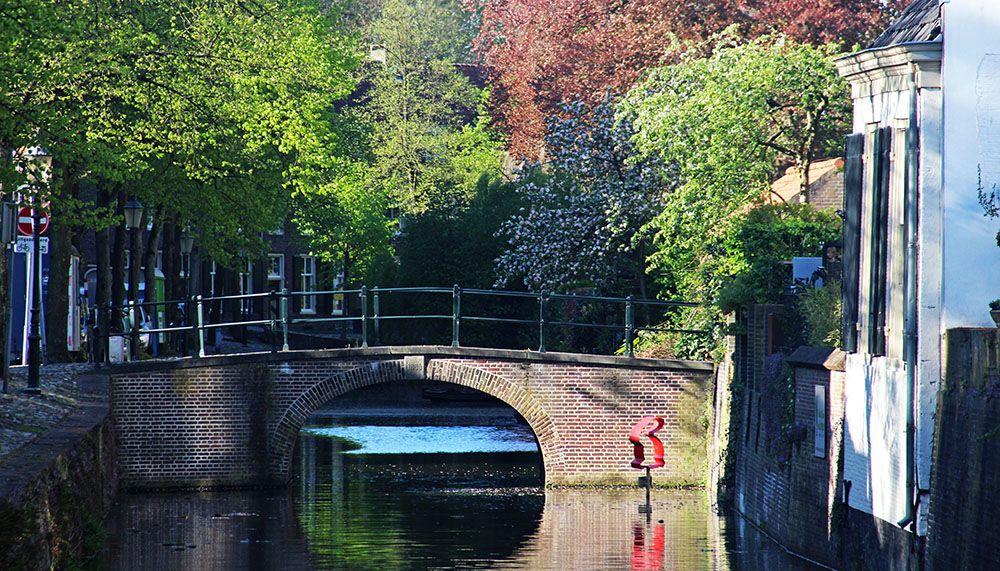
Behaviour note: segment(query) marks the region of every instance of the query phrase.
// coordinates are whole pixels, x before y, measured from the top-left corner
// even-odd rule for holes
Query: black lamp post
[[[139,307],[138,292],[140,273],[136,256],[137,246],[137,230],[142,222],[143,206],[138,200],[132,199],[123,206],[126,226],[130,233],[130,244],[129,259],[130,263],[129,280],[129,287],[132,306],[130,358],[134,360],[138,354],[139,337],[138,320],[141,314]]]
[[[52,159],[44,148],[35,148],[33,153],[36,170],[30,174],[35,191],[32,195],[32,242],[33,252],[32,257],[33,263],[31,280],[32,284],[32,301],[28,339],[29,362],[28,383],[25,392],[32,394],[40,394],[41,335],[40,326],[41,300],[41,270],[40,247],[41,213],[41,202],[39,198],[40,187],[48,178]]]
[[[185,299],[184,326],[188,325],[187,319],[192,308],[190,307],[191,291],[191,262],[190,257],[194,244],[194,237],[185,230],[181,235],[179,241],[180,250],[182,255],[182,265],[184,269],[185,287]],[[182,346],[182,353],[187,355],[187,335],[186,333],[181,336]]]
[[[185,279],[185,289],[186,293],[185,297],[190,297],[191,274],[191,261],[190,257],[194,246],[194,237],[185,230],[181,235],[179,241],[180,250],[182,254]]]

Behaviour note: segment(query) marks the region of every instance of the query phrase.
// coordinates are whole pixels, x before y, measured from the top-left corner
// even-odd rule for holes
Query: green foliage
[[[503,251],[504,241],[495,234],[502,224],[520,208],[520,195],[514,192],[511,184],[483,176],[468,207],[460,211],[431,211],[407,221],[404,235],[400,242],[397,281],[400,285],[417,286],[450,286],[454,284],[475,288],[491,288],[496,278],[491,262]]]
[[[846,86],[831,62],[838,49],[834,46],[816,48],[778,36],[767,36],[739,44],[730,33],[714,39],[714,49],[709,57],[700,58],[696,49],[681,55],[679,63],[652,70],[627,96],[619,109],[622,117],[632,121],[636,129],[634,140],[639,153],[658,157],[667,168],[673,169],[681,184],[666,197],[665,207],[652,223],[656,249],[649,257],[650,266],[661,278],[661,288],[684,297],[714,303],[722,282],[746,271],[758,255],[751,251],[744,260],[734,259],[733,240],[740,238],[738,226],[748,208],[767,195],[772,178],[782,165],[790,162],[806,170],[813,157],[835,150],[849,114]],[[747,293],[731,297],[733,302],[766,299],[777,287],[769,274],[755,273],[768,281],[760,285],[749,281],[741,287]]]
[[[822,346],[839,348],[841,339],[842,296],[840,283],[832,282],[816,288],[806,288],[798,294],[798,311],[805,325],[805,341],[812,346]]]
[[[374,179],[404,215],[416,215],[435,209],[460,207],[468,203],[482,174],[500,176],[503,157],[501,141],[489,127],[489,118],[485,111],[486,92],[474,86],[458,65],[468,61],[469,31],[463,29],[464,14],[457,2],[430,0],[387,0],[382,3],[380,15],[366,27],[364,34],[375,44],[385,48],[385,63],[371,62],[361,70],[360,83],[368,87],[361,105],[354,114],[357,121],[365,125],[369,134]]]
[[[799,204],[760,205],[729,226],[725,234],[719,242],[712,245],[716,253],[712,260],[701,267],[703,282],[718,290],[717,302],[721,310],[727,312],[748,304],[780,301],[784,288],[791,282],[786,263],[796,256],[817,256],[821,254],[823,243],[838,239],[840,235],[840,219],[831,212],[813,210],[810,206]]]
[[[67,2],[14,2],[9,11],[24,17],[4,38],[18,57],[7,59],[0,104],[17,120],[0,120],[0,146],[8,150],[44,146],[57,161],[56,177],[72,182],[86,177],[106,196],[116,196],[120,189],[149,206],[159,222],[168,219],[193,228],[201,248],[221,263],[261,245],[255,234],[276,227],[286,214],[291,192],[311,192],[341,152],[331,115],[334,101],[354,88],[349,72],[354,65],[352,42],[338,33],[336,12],[322,6],[319,0],[263,0],[250,4],[233,0],[207,3],[181,3],[162,0],[128,3],[99,0],[71,0]],[[36,191],[71,223],[106,224],[100,219],[70,216],[88,209],[61,191],[62,185],[52,184]],[[16,159],[4,168],[4,187],[19,170]]]

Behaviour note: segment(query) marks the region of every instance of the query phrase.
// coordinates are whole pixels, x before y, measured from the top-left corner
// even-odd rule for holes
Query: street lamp
[[[32,217],[33,263],[31,280],[32,284],[32,304],[30,314],[30,325],[28,339],[29,360],[28,385],[24,392],[32,394],[40,394],[41,335],[40,326],[41,300],[41,271],[40,248],[41,206],[39,195],[43,181],[48,179],[51,166],[52,158],[44,148],[38,147],[28,150],[28,155],[32,157],[35,167],[28,173],[35,190],[32,194]]]
[[[179,240],[179,244],[182,255],[182,264],[184,268],[185,286],[185,300],[184,325],[187,325],[187,316],[191,310],[189,303],[191,296],[191,262],[190,257],[194,244],[194,237],[185,230],[182,233]],[[186,333],[182,336],[182,350],[186,356],[187,342],[187,336]]]
[[[186,296],[190,296],[191,266],[190,256],[192,252],[194,244],[194,237],[184,230],[181,235],[179,241],[180,250],[184,259],[184,263],[186,283]]]
[[[138,356],[139,334],[137,321],[140,317],[138,291],[140,275],[138,262],[136,258],[138,229],[141,223],[143,211],[143,205],[137,200],[131,199],[123,207],[125,218],[126,227],[130,233],[130,252],[129,291],[132,303],[131,336],[130,358],[134,360]],[[148,289],[151,284],[147,284]]]

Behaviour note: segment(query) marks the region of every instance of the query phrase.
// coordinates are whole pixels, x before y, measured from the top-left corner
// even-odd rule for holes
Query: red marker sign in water
[[[645,416],[633,427],[629,434],[629,441],[633,443],[634,455],[631,466],[636,469],[645,469],[658,468],[665,465],[663,444],[654,434],[663,427],[664,421],[662,417],[656,416]],[[653,460],[651,464],[645,465],[645,447],[641,441],[643,436],[648,437],[653,446]]]

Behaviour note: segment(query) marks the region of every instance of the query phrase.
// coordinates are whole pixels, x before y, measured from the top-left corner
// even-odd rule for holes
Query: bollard
[[[362,345],[363,349],[368,347],[367,334],[367,323],[368,319],[367,308],[367,286],[362,286],[360,294],[361,301],[361,305]]]
[[[542,353],[546,352],[544,332],[545,334],[545,312],[548,295],[544,288],[539,295],[539,347],[538,351]]]
[[[374,345],[380,345],[380,323],[379,319],[380,313],[380,299],[378,286],[373,287],[373,305]]]
[[[628,357],[634,357],[634,316],[633,299],[631,295],[626,298],[625,313],[625,355]]]
[[[198,354],[199,357],[205,357],[204,319],[203,314],[203,307],[202,296],[198,295],[196,298],[196,319],[195,330],[198,341],[198,345],[199,349]]]
[[[289,351],[288,334],[288,327],[289,323],[288,314],[288,292],[287,288],[283,288],[281,292],[281,298],[280,302],[283,342],[282,351]]]
[[[461,289],[456,283],[453,287],[453,330],[452,347],[459,347],[460,345],[459,341],[461,312]]]
[[[277,333],[276,328],[277,323],[276,316],[278,312],[277,293],[275,290],[270,290],[268,300],[268,314],[270,318],[269,325],[269,333],[271,349],[271,353],[277,353],[277,342],[276,337]]]

